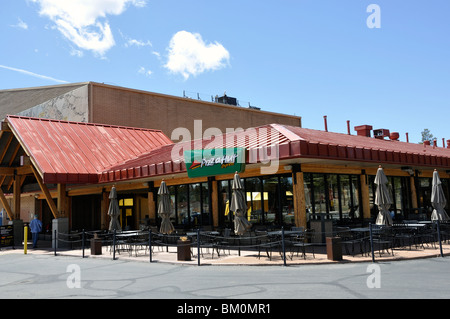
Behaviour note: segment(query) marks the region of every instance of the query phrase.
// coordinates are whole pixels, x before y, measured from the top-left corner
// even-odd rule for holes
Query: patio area
[[[126,260],[143,262],[168,263],[191,265],[296,265],[334,263],[373,262],[370,241],[366,228],[360,228],[355,232],[351,232],[355,242],[346,237],[348,230],[339,230],[333,234],[333,238],[338,238],[334,248],[342,258],[334,259],[330,254],[330,249],[326,243],[317,242],[312,238],[305,238],[303,230],[278,231],[266,233],[255,233],[250,236],[225,236],[217,232],[204,232],[169,235],[153,234],[150,240],[148,231],[139,231],[121,232],[113,241],[109,233],[107,237],[96,236],[101,243],[96,249],[91,243],[94,239],[91,233],[84,233],[84,246],[81,239],[83,234],[70,234],[70,241],[61,239],[57,249],[52,248],[52,242],[47,240],[41,240],[37,249],[31,249],[31,242],[28,243],[27,254],[51,254],[59,256],[68,256],[84,258],[104,258],[114,260]],[[425,226],[420,226],[423,230],[419,232],[411,231],[416,228],[397,225],[386,234],[382,235],[378,232],[373,232],[372,237],[374,252],[373,256],[375,262],[386,262],[417,258],[432,258],[441,256],[441,249],[432,228]],[[450,244],[445,230],[441,234],[442,257],[450,255]],[[0,255],[12,253],[19,254],[24,254],[24,246],[13,249],[2,248]],[[184,255],[180,255],[181,250],[185,250]],[[180,241],[180,237],[184,237],[185,241]]]

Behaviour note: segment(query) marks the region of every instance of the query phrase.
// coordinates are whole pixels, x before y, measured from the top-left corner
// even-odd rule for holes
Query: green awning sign
[[[228,174],[238,172],[243,172],[245,169],[245,148],[223,148],[219,149],[192,150],[184,152],[184,157],[189,178],[196,177],[212,176],[224,174]]]

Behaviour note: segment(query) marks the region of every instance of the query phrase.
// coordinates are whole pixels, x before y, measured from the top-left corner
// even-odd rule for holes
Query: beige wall
[[[194,120],[202,120],[202,131],[211,127],[219,128],[222,132],[226,132],[226,128],[249,128],[274,123],[297,126],[301,126],[301,117],[249,109],[244,107],[230,106],[217,103],[207,102],[142,91],[95,83],[91,83],[91,101],[89,122],[121,125],[146,128],[160,129],[170,138],[174,129],[181,127],[189,129],[194,139]]]

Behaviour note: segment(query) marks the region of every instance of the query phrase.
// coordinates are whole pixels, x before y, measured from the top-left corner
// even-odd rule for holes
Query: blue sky
[[[285,0],[281,1],[253,0],[227,1],[199,0],[184,1],[178,0],[2,0],[0,4],[0,89],[29,87],[92,81],[180,96],[185,92],[188,96],[208,100],[224,93],[237,98],[242,106],[257,106],[264,110],[299,115],[304,127],[323,130],[324,126],[323,116],[327,115],[329,131],[346,133],[348,119],[353,126],[366,124],[400,133],[400,139],[405,141],[407,131],[411,142],[420,142],[423,128],[428,128],[442,146],[442,138],[450,139],[449,123],[450,87],[450,24],[448,20],[450,1],[446,0]],[[379,22],[379,27],[369,28],[368,21]],[[376,4],[380,11],[367,10],[370,4]]]

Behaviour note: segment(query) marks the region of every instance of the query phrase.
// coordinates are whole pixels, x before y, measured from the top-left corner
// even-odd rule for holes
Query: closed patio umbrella
[[[393,202],[389,190],[387,186],[388,180],[383,170],[380,165],[377,172],[374,183],[378,186],[376,188],[375,199],[375,203],[378,207],[379,211],[376,221],[376,225],[381,225],[392,226],[393,223],[392,218],[390,215],[389,208]]]
[[[118,218],[120,214],[120,211],[117,198],[117,194],[115,186],[114,185],[111,189],[109,196],[110,202],[108,212],[108,214],[111,218],[109,228],[110,231],[115,231],[113,230],[121,231],[121,226],[119,221]]]
[[[240,176],[236,173],[233,180],[232,189],[232,195],[230,207],[230,211],[232,211],[235,213],[234,222],[235,229],[234,230],[236,235],[242,235],[251,227],[251,223],[247,219],[245,215],[247,211],[246,198],[245,199],[244,189]]]
[[[431,203],[434,209],[431,216],[431,220],[434,221],[438,220],[443,221],[449,220],[449,217],[444,209],[446,205],[446,199],[442,188],[442,184],[438,174],[437,170],[434,170],[433,175],[432,186]]]
[[[166,185],[165,181],[162,181],[158,193],[159,197],[158,214],[162,219],[160,229],[160,233],[165,234],[171,234],[174,230],[174,226],[170,220],[171,210],[170,194]]]

